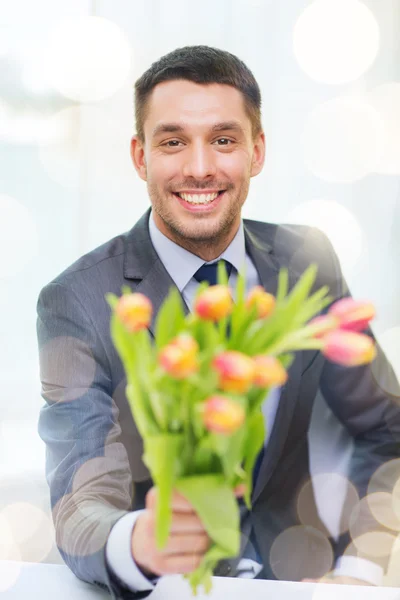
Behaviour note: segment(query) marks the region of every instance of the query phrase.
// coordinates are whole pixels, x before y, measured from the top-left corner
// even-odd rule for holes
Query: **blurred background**
[[[41,288],[84,253],[132,227],[149,205],[146,187],[130,163],[129,145],[134,129],[133,83],[155,60],[175,48],[199,43],[231,51],[244,61],[254,73],[263,95],[263,122],[267,143],[265,170],[253,180],[242,216],[264,221],[313,224],[326,231],[336,250],[354,297],[373,300],[379,313],[372,327],[396,371],[400,374],[400,0],[291,0],[285,3],[272,0],[145,0],[70,0],[66,3],[54,0],[0,2],[0,160],[2,176],[0,187],[0,445],[0,558],[19,558],[26,561],[62,562],[54,545],[44,468],[45,448],[37,433],[38,412],[42,405],[36,337],[36,301]],[[332,471],[340,472],[352,444],[322,401],[316,404],[312,430],[314,472],[322,474],[327,465],[319,462],[321,444],[332,449]],[[334,525],[335,516],[325,514],[321,499],[321,514]],[[11,538],[16,554],[8,553]]]

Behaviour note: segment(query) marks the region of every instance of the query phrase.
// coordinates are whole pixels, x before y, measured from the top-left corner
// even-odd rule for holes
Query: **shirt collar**
[[[162,233],[156,226],[153,215],[153,211],[151,211],[149,219],[149,232],[152,243],[160,259],[176,285],[179,291],[182,292],[199,268],[204,264],[204,260],[175,243]],[[238,272],[242,270],[245,263],[245,241],[243,223],[241,219],[238,231],[228,247],[224,251],[221,255],[214,260],[205,264],[211,264],[221,259],[229,261]]]

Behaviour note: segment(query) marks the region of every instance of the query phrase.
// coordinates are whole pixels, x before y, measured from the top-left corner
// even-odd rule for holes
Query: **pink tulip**
[[[140,293],[134,293],[130,294],[125,294],[119,298],[116,308],[116,314],[129,331],[134,332],[147,328],[150,324],[152,312],[152,305],[149,299],[144,295]]]
[[[229,398],[222,395],[214,395],[204,402],[203,416],[203,420],[206,427],[209,431],[225,434],[230,434],[235,432],[243,423],[245,419],[245,411],[241,405]]]
[[[338,318],[339,320],[339,327],[342,329],[358,332],[363,331],[367,328],[368,324],[375,316],[375,307],[371,302],[356,301],[348,297],[340,300],[334,303],[329,310],[329,314]]]
[[[255,365],[253,359],[237,351],[226,351],[221,353],[214,359],[213,364],[214,368],[219,372],[219,385],[222,390],[227,391],[233,391],[242,393],[247,391],[251,387],[255,371]]]
[[[341,365],[350,367],[369,363],[376,357],[376,349],[373,341],[369,336],[351,331],[337,330],[326,335],[323,339],[323,347],[321,350],[324,355],[333,362]]]
[[[194,311],[201,319],[209,321],[218,321],[218,320],[228,316],[231,312],[233,307],[233,301],[230,289],[228,286],[222,285],[215,285],[207,288],[196,298],[194,306]]]
[[[273,386],[281,386],[286,383],[288,376],[286,371],[278,359],[272,356],[266,355],[258,355],[253,358],[256,368],[253,383],[257,386],[263,388]]]
[[[323,337],[327,334],[337,329],[339,325],[339,318],[330,314],[326,315],[318,316],[311,320],[307,325],[307,330],[309,330],[312,337],[318,339]]]
[[[179,379],[183,379],[198,371],[198,352],[199,348],[195,339],[188,334],[183,333],[179,335],[171,342],[161,350],[159,357],[160,364],[172,377]]]
[[[254,286],[250,291],[247,297],[246,302],[246,307],[251,308],[255,306],[257,310],[257,318],[265,318],[271,314],[275,306],[276,301],[274,296],[270,293],[266,292],[262,286]]]

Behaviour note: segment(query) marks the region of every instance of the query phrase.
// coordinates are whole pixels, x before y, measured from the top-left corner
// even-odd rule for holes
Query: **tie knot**
[[[197,271],[194,275],[194,278],[200,283],[206,281],[211,285],[217,285],[217,274],[218,262],[210,264],[203,264]],[[232,264],[228,261],[222,260],[226,269],[228,276],[228,278],[230,274],[232,269]]]

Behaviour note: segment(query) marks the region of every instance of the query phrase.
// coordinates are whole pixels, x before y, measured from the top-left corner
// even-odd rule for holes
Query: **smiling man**
[[[162,574],[186,573],[198,566],[210,542],[203,524],[184,496],[174,493],[171,535],[163,551],[156,550],[154,523],[157,495],[142,457],[143,447],[125,396],[126,379],[109,332],[110,311],[104,297],[108,291],[120,295],[123,284],[150,297],[156,314],[172,285],[179,289],[187,312],[191,310],[199,281],[215,282],[217,260],[225,260],[231,286],[235,286],[239,270],[246,268],[246,289],[258,284],[275,294],[279,269],[287,266],[291,288],[312,261],[319,267],[315,290],[327,284],[334,300],[349,295],[336,254],[327,238],[314,228],[266,223],[241,218],[241,211],[249,192],[250,180],[262,170],[265,158],[265,138],[261,123],[261,93],[249,68],[233,54],[205,46],[192,46],[175,50],[154,63],[135,83],[136,134],[131,141],[131,156],[138,175],[146,182],[151,206],[131,230],[110,240],[78,260],[46,286],[39,296],[37,321],[43,398],[46,402],[40,413],[39,432],[47,446],[47,472],[59,551],[78,578],[106,587],[116,598],[142,598],[149,594]],[[236,559],[219,563],[215,575],[275,579],[282,573],[282,557],[276,556],[277,539],[282,546],[285,578],[293,581],[321,577],[330,572],[337,583],[380,584],[390,556],[390,545],[377,555],[375,543],[357,546],[344,525],[342,535],[335,540],[319,518],[313,494],[307,500],[307,518],[299,518],[298,497],[310,480],[308,433],[314,401],[320,393],[354,438],[354,448],[349,477],[360,498],[367,496],[369,482],[376,469],[399,456],[400,412],[395,396],[384,392],[397,386],[393,371],[379,348],[373,371],[369,365],[348,369],[329,362],[317,351],[299,352],[290,369],[287,385],[271,394],[263,407],[268,433],[255,470],[251,513],[241,504],[242,549]],[[389,531],[376,521],[364,502],[356,515],[359,533]],[[383,481],[379,491],[392,492],[387,482]]]

